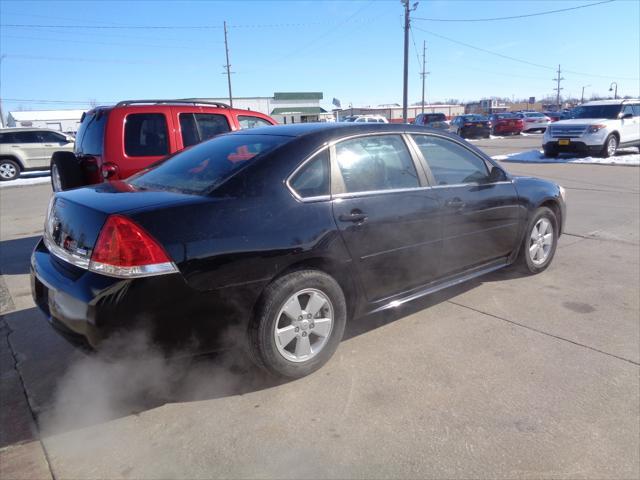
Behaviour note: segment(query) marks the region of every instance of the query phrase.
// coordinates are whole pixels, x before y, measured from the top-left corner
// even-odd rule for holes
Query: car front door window
[[[428,165],[433,175],[436,185],[453,185],[475,183],[487,183],[489,176],[489,171],[484,160],[461,145],[446,138],[423,135],[414,135],[413,137]]]

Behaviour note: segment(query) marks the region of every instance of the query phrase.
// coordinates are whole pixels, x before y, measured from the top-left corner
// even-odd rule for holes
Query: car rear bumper
[[[543,148],[546,150],[551,150],[560,153],[594,154],[599,153],[602,149],[602,145],[589,145],[584,142],[580,141],[575,141],[569,140],[569,145],[560,145],[558,140],[553,141],[549,141],[543,144]]]
[[[142,331],[148,335],[150,340],[168,350],[197,347],[197,351],[211,351],[221,348],[223,336],[228,329],[239,324],[245,324],[250,315],[253,304],[263,286],[253,284],[203,292],[195,290],[187,285],[180,273],[133,279],[121,279],[109,277],[75,267],[57,258],[48,251],[41,240],[34,250],[31,259],[31,279],[32,295],[35,303],[58,333],[77,346],[99,349],[110,336]]]
[[[487,126],[488,127],[464,127],[460,129],[461,136],[465,138],[481,137],[485,137],[489,136],[491,132],[491,128]]]
[[[494,131],[497,133],[520,133],[522,130],[522,128],[517,126],[503,125],[498,124],[494,126]]]

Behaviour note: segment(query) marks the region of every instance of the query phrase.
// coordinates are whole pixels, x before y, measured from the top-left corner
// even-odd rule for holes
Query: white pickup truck
[[[613,156],[619,147],[640,147],[640,100],[618,100],[597,101],[589,102],[577,107],[573,110],[571,119],[554,122],[546,129],[543,139],[543,149],[546,157],[556,157],[561,153],[571,153],[588,154],[605,157]]]

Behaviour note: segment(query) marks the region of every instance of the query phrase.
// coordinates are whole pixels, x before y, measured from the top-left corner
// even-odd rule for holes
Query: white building
[[[296,123],[315,122],[326,119],[327,116],[332,117],[332,115],[320,106],[320,102],[323,98],[323,92],[275,92],[273,97],[233,97],[233,104],[234,108],[244,109],[256,111],[270,116],[279,123]],[[198,98],[198,100],[209,101],[215,101],[229,103],[229,98]]]
[[[23,127],[46,128],[63,132],[75,134],[79,128],[81,117],[85,110],[49,110],[45,111],[21,111],[9,112],[7,119],[7,127]]]

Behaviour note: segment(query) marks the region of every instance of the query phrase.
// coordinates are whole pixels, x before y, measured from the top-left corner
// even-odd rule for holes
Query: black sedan
[[[143,328],[159,346],[170,349],[198,346],[198,351],[221,349],[230,335],[243,340],[257,363],[276,375],[300,378],[325,364],[338,347],[347,319],[390,308],[515,263],[531,274],[545,270],[552,261],[565,219],[564,188],[543,179],[511,176],[482,152],[454,135],[411,125],[301,124],[255,129],[223,135],[182,152],[130,179],[55,194],[50,204],[43,236],[32,253],[32,296],[51,324],[67,337],[99,348],[112,334],[131,335]]]
[[[463,138],[477,138],[475,137],[489,138],[491,133],[492,125],[490,119],[484,116],[475,114],[469,114],[467,115],[462,115],[455,118],[451,123],[450,129],[459,136]]]

